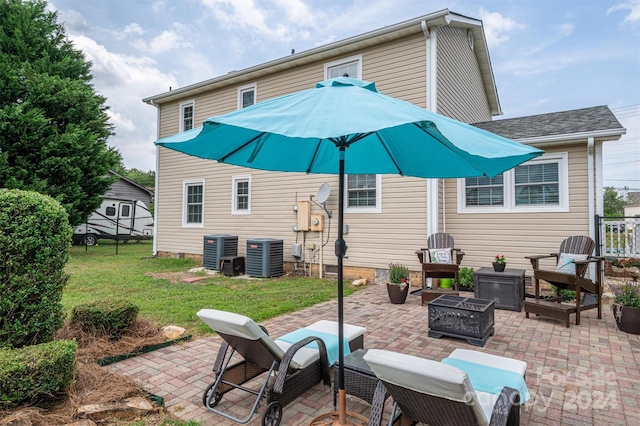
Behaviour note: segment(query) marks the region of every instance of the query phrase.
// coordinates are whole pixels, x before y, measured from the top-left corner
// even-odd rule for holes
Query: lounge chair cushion
[[[455,349],[449,356],[449,358],[454,358],[466,361],[511,371],[519,374],[524,377],[526,373],[527,366],[526,362],[515,359],[491,354],[474,350],[466,349]]]
[[[488,423],[488,419],[481,406],[466,373],[459,369],[439,362],[404,354],[382,350],[369,349],[363,358],[369,365],[376,376],[386,382],[421,393],[460,402],[471,405],[476,413],[476,418],[483,419]]]
[[[293,359],[304,368],[317,360],[319,355],[317,349],[304,347],[297,352]],[[305,327],[305,329],[317,331],[330,334],[338,335],[338,323],[334,321],[322,320]],[[344,337],[350,342],[355,339],[361,336],[366,332],[366,328],[348,324],[343,324]],[[292,345],[291,343],[276,339],[275,342],[284,352]]]

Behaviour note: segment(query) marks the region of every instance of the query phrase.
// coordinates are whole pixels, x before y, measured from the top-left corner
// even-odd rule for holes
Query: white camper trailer
[[[73,244],[85,244],[89,246],[95,245],[98,239],[111,239],[125,242],[132,240],[149,240],[153,238],[153,230],[154,222],[153,217],[148,208],[142,201],[136,200],[113,198],[104,198],[100,207],[89,216],[87,223],[74,227]]]

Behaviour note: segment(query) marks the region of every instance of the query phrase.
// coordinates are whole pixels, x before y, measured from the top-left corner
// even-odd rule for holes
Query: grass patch
[[[221,309],[246,315],[259,322],[275,316],[296,311],[337,297],[337,281],[333,280],[294,276],[265,279],[245,279],[215,275],[193,283],[175,282],[168,278],[154,278],[151,274],[187,272],[191,268],[201,266],[200,262],[188,259],[152,258],[152,243],[148,241],[137,243],[119,244],[117,256],[115,242],[101,241],[99,245],[93,247],[75,246],[71,248],[70,259],[65,270],[72,275],[64,290],[62,302],[67,314],[77,305],[102,299],[123,298],[140,307],[139,315],[161,326],[172,324],[186,328],[189,334],[203,335],[212,333],[211,329],[196,317],[196,312],[203,308]],[[356,290],[346,284],[344,293],[346,297]]]

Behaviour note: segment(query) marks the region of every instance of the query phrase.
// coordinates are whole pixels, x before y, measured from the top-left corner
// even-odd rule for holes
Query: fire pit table
[[[476,346],[483,346],[490,335],[494,335],[494,301],[490,300],[471,298],[449,295],[443,295],[428,303],[428,315],[429,337],[439,338],[445,336],[465,339],[469,343]]]

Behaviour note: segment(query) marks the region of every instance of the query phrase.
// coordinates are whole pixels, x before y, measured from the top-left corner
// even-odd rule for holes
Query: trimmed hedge
[[[7,408],[23,404],[34,404],[50,402],[63,394],[73,382],[75,371],[77,345],[75,341],[65,340],[60,340],[16,349],[0,349],[0,407]]]
[[[63,308],[61,302],[63,288],[69,277],[64,271],[70,246],[72,230],[69,224],[66,210],[51,197],[30,191],[0,189],[0,347],[19,347],[51,341],[64,321]]]
[[[105,334],[113,338],[118,338],[135,323],[139,309],[137,306],[123,299],[112,299],[108,300],[100,300],[89,303],[76,306],[73,310],[70,323],[78,325],[83,329],[94,334]]]

